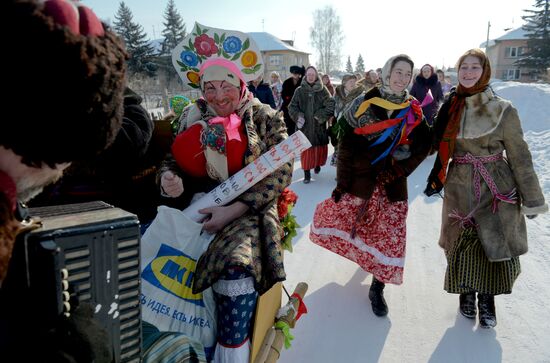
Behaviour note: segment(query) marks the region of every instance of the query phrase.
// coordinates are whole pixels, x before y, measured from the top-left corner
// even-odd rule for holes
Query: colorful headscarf
[[[200,69],[205,62],[215,59],[225,60],[234,64],[242,75],[246,83],[255,79],[264,73],[264,65],[261,56],[260,50],[253,39],[248,34],[240,32],[214,28],[195,23],[193,31],[178,44],[172,52],[172,62],[176,70],[183,81],[184,87],[188,89],[196,89],[200,88]]]

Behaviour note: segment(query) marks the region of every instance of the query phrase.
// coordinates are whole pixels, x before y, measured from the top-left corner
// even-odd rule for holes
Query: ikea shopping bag
[[[213,294],[210,288],[198,294],[192,294],[192,284],[197,260],[207,248],[214,236],[206,233],[201,234],[202,225],[191,220],[179,210],[160,205],[157,215],[142,238],[141,244],[142,258],[142,293],[140,299],[142,306],[142,319],[154,325],[161,331],[180,332],[201,342],[204,346],[207,352],[214,348],[216,340],[216,312]]]

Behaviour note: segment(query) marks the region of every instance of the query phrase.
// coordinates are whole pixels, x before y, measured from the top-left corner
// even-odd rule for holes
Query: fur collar
[[[486,90],[466,98],[466,106],[461,121],[461,128],[458,137],[468,139],[478,138],[491,133],[498,127],[501,121],[503,113],[511,106],[510,102],[495,95],[489,87]]]

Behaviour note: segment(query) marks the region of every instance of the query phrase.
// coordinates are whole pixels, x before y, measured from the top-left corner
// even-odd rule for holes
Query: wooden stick
[[[268,354],[265,363],[275,363],[280,357],[280,353],[283,347],[284,343],[285,337],[282,331],[278,329],[273,328],[275,335],[273,342],[269,347]],[[275,320],[278,321],[282,321],[286,322],[289,326],[294,327],[295,325],[295,316],[298,309],[300,303],[299,299],[295,297],[292,297],[286,305],[292,304],[293,309],[287,309],[287,314]],[[297,294],[302,300],[309,286],[304,282],[300,282],[295,289],[293,295]],[[264,363],[261,361],[257,361],[254,363]]]

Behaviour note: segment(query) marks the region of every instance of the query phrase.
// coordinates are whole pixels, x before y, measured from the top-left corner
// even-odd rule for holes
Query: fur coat
[[[475,195],[474,170],[472,164],[459,164],[455,162],[450,163],[445,186],[442,216],[442,225],[439,243],[446,251],[451,249],[461,233],[461,225],[448,215],[458,212],[462,215],[466,215],[475,209],[473,216],[481,243],[489,260],[498,261],[521,255],[527,252],[527,237],[524,215],[539,214],[548,209],[533,167],[531,155],[524,139],[518,112],[509,102],[493,94],[489,88],[485,91],[466,98],[466,103],[455,145],[453,157],[462,156],[468,153],[474,156],[486,156],[504,153],[506,158],[496,161],[483,164],[494,181],[500,193],[506,194],[516,189],[519,202],[512,204],[500,201],[494,214],[492,210],[493,196],[482,176],[480,184],[480,198],[479,205]],[[438,135],[442,134],[442,130],[448,118],[449,100],[438,114]]]
[[[304,80],[299,88],[295,92],[288,109],[291,117],[296,123],[300,116],[305,117],[305,123],[301,130],[309,140],[312,146],[320,146],[327,145],[329,141],[327,129],[327,123],[329,119],[334,113],[334,100],[327,89],[323,85],[318,76],[313,86]]]

